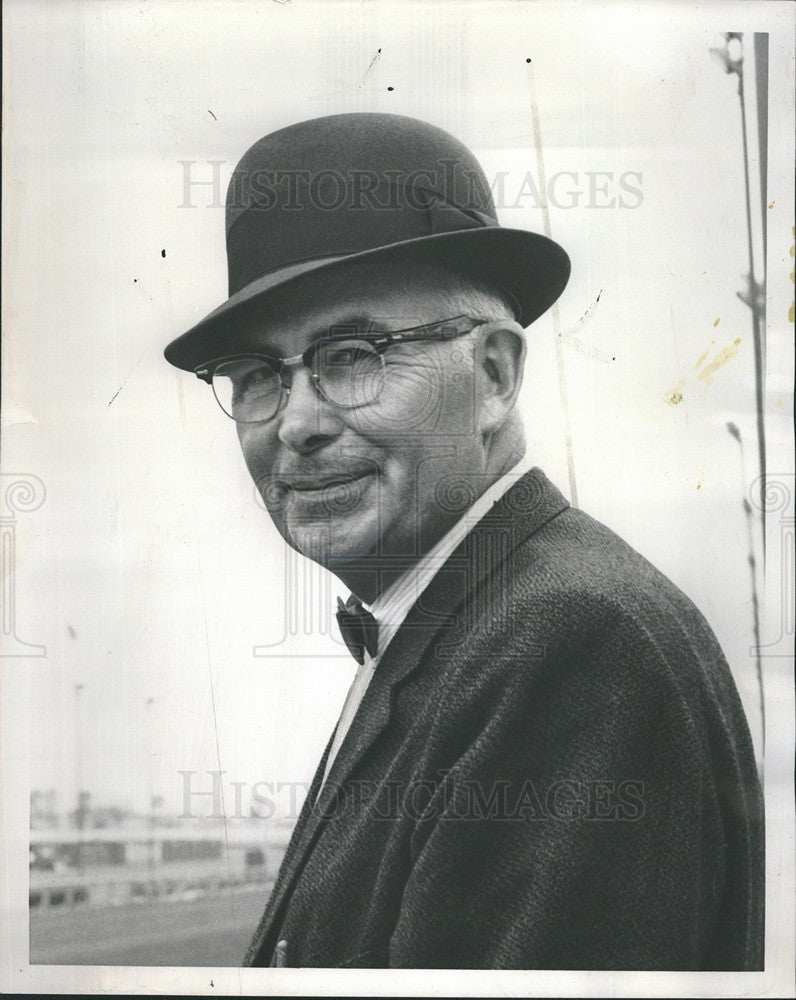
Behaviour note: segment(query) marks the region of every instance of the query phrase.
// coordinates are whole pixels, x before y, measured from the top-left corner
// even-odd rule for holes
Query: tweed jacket
[[[708,624],[684,594],[609,529],[572,507],[536,468],[509,490],[469,534],[424,591],[382,657],[316,803],[328,747],[319,765],[259,927],[244,959],[246,965],[516,969],[738,970],[763,968],[763,800],[748,728],[728,665]]]

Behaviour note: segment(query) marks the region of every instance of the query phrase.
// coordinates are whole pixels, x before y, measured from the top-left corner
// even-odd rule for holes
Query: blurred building
[[[77,808],[65,814],[60,812],[55,791],[36,791],[31,796],[30,872],[29,898],[31,910],[41,907],[88,905],[119,905],[145,897],[182,898],[230,889],[250,883],[262,884],[274,878],[293,828],[293,821],[267,820],[257,817],[225,819],[197,817],[186,818],[160,814],[162,800],[153,796],[151,812],[146,816],[115,805],[92,806],[89,793],[82,793]]]

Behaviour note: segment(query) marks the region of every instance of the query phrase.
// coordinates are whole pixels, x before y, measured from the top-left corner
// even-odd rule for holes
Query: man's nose
[[[311,373],[304,367],[292,372],[292,381],[285,390],[286,400],[277,418],[279,422],[278,436],[280,441],[289,448],[302,454],[312,452],[338,435],[343,426],[339,413],[334,406],[323,399],[314,387]]]

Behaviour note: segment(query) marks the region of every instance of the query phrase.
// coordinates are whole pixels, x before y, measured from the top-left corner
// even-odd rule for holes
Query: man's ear
[[[527,346],[523,329],[517,322],[507,319],[487,323],[478,330],[478,341],[475,354],[479,393],[479,429],[485,437],[492,435],[501,427],[514,407],[522,382]]]

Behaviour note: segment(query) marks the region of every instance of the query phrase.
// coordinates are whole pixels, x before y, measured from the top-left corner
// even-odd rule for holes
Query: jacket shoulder
[[[688,633],[702,652],[721,657],[721,650],[707,621],[691,600],[657,568],[608,527],[576,508],[568,507],[515,547],[502,565],[486,582],[486,589],[499,589],[505,608],[504,620],[507,625],[536,621],[543,622],[546,628],[596,638],[607,628],[625,623],[653,638],[675,631]]]
[[[493,534],[512,530],[510,523],[489,525],[490,538],[480,540],[479,545],[503,546],[504,558],[493,560],[492,569],[469,595],[449,628],[444,629],[430,651],[440,671],[456,685],[469,684],[472,690],[510,681],[532,691],[541,683],[561,684],[575,677],[593,687],[598,685],[645,700],[667,698],[700,715],[705,704],[734,718],[746,730],[745,718],[730,669],[712,629],[691,600],[671,581],[613,531],[581,511],[568,507],[513,546]]]

